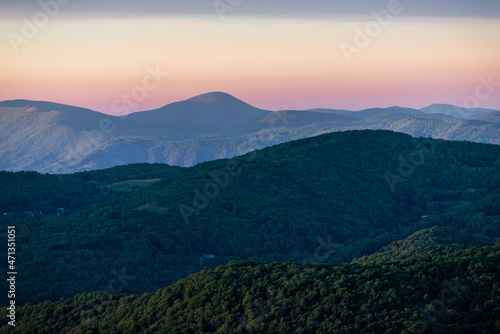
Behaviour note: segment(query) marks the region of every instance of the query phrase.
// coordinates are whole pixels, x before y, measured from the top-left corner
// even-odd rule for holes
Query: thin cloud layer
[[[162,1],[158,0],[141,1],[129,0],[44,0],[36,1],[0,0],[0,18],[20,18],[34,13],[39,10],[42,4],[48,5],[55,2],[64,7],[59,18],[69,17],[73,18],[106,17],[141,17],[156,16],[167,17],[190,16],[217,16],[219,11],[223,11],[235,16],[248,16],[286,18],[322,19],[340,17],[356,17],[369,15],[371,11],[378,10],[388,7],[390,3],[399,2],[405,7],[404,16],[430,17],[500,18],[500,1],[496,0],[414,0],[361,0],[357,1],[341,0],[328,1],[318,0],[177,0]]]

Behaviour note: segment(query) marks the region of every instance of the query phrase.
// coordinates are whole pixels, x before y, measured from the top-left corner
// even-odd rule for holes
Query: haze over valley
[[[400,107],[374,108],[357,111],[325,109],[268,111],[256,108],[226,93],[216,92],[196,96],[190,99],[170,104],[158,109],[133,113],[125,116],[113,116],[82,108],[54,103],[23,100],[0,101],[0,135],[3,139],[0,143],[0,169],[13,171],[30,170],[48,173],[68,173],[106,168],[132,163],[165,163],[176,166],[189,167],[201,162],[232,157],[277,144],[330,132],[367,129],[386,129],[418,137],[500,144],[500,111],[488,109],[467,109],[449,105],[435,104],[421,110]]]
[[[0,1],[0,327],[0,334],[155,333],[178,334],[439,334],[500,333],[500,0],[285,0],[84,0]]]

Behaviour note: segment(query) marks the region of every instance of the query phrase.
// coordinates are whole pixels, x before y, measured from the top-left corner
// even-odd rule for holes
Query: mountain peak
[[[237,101],[244,102],[227,93],[221,92],[208,92],[210,93],[206,93],[199,95],[195,96],[185,101],[187,101],[205,103],[212,104],[217,103],[221,103],[229,101]]]
[[[23,99],[19,99],[13,100],[0,101],[0,108],[26,108],[26,111],[31,112],[43,112],[56,111],[63,114],[70,114],[73,116],[96,116],[103,117],[104,114],[98,112],[90,109],[75,106],[64,104],[45,101],[39,101]]]
[[[208,126],[219,129],[225,129],[243,124],[251,120],[261,118],[270,112],[253,107],[247,103],[226,93],[220,92],[209,92],[181,101],[172,103],[158,109],[136,113],[129,115],[129,119],[144,120],[186,122],[199,125]]]
[[[38,109],[38,111],[49,111],[50,107],[52,107],[58,105],[58,104],[50,102],[42,101],[38,101],[23,99],[17,99],[13,100],[9,100],[1,101],[0,103],[0,107],[13,108],[21,108]]]

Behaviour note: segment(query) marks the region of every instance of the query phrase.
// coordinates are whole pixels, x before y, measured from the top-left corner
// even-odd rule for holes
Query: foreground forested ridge
[[[362,264],[322,265],[298,265],[282,263],[260,264],[253,262],[232,262],[214,270],[202,271],[154,293],[126,296],[92,293],[34,305],[26,305],[18,309],[17,327],[3,326],[0,333],[230,333],[496,333],[500,332],[500,242],[493,247],[476,248],[454,252],[446,256],[429,255],[397,261]],[[5,319],[5,307],[0,314]]]
[[[458,250],[464,250],[468,248],[491,245],[494,241],[473,236],[467,233],[461,232],[451,228],[439,226],[434,227],[418,231],[403,240],[394,241],[373,254],[352,260],[353,262],[362,263],[366,262],[389,261],[400,260],[427,255],[447,255],[455,252]]]
[[[2,223],[15,224],[17,231],[18,270],[23,276],[18,283],[17,303],[35,303],[50,299],[55,300],[82,292],[103,291],[131,293],[153,292],[195,272],[215,267],[233,260],[255,260],[261,262],[285,261],[299,263],[333,263],[348,262],[357,257],[370,254],[393,241],[402,239],[416,231],[436,225],[490,237],[499,237],[500,197],[500,146],[462,142],[430,141],[387,131],[353,131],[329,134],[279,145],[232,159],[204,163],[191,168],[174,168],[163,165],[134,165],[93,172],[70,175],[67,187],[85,180],[94,191],[80,201],[81,205],[49,217],[1,216]],[[8,174],[30,184],[23,174]],[[31,188],[25,193],[46,191],[41,187]],[[97,186],[103,197],[92,197]],[[112,191],[128,186],[130,191]],[[117,187],[116,182],[127,182]]]

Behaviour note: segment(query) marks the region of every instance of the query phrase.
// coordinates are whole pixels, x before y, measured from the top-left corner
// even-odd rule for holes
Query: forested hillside
[[[0,329],[0,333],[225,333],[429,333],[499,333],[500,327],[500,243],[495,246],[461,251],[445,256],[427,256],[425,260],[413,258],[389,263],[329,265],[298,265],[283,263],[260,264],[253,262],[232,262],[214,270],[202,271],[154,293],[126,296],[92,293],[34,305],[27,305],[17,310],[16,327],[5,326]],[[1,308],[0,317],[6,318],[6,308]]]
[[[35,215],[39,217],[52,214],[58,213],[58,209],[63,208],[66,210],[76,211],[80,209],[85,208],[92,204],[103,201],[106,197],[102,192],[95,184],[85,183],[79,178],[67,175],[54,175],[42,174],[35,172],[19,172],[15,173],[0,171],[0,184],[1,188],[0,203],[0,213],[15,214]]]
[[[416,258],[420,256],[435,255],[447,255],[455,252],[458,250],[464,250],[468,248],[485,246],[493,243],[495,241],[476,237],[470,234],[458,231],[452,228],[440,226],[436,226],[429,229],[424,229],[416,232],[402,240],[394,241],[380,250],[368,256],[364,256],[352,261],[363,263],[363,262],[390,261],[401,260],[411,258]]]
[[[162,165],[135,165],[72,175],[91,187],[98,187],[105,199],[88,201],[88,206],[40,219],[4,216],[1,221],[17,227],[17,269],[24,276],[18,283],[17,303],[34,303],[50,299],[55,300],[82,292],[103,291],[134,293],[152,292],[196,272],[236,260],[267,262],[284,261],[299,263],[342,263],[374,252],[393,241],[400,240],[419,230],[435,226],[443,226],[492,238],[500,238],[500,146],[413,138],[407,135],[384,131],[369,130],[334,133],[278,145],[228,160],[208,162],[189,168],[173,168]],[[39,194],[47,194],[48,189],[33,183]]]

